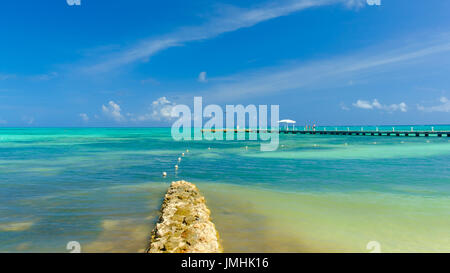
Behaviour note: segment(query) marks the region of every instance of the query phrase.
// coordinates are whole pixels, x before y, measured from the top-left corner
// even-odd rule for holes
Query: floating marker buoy
[[[183,158],[185,154],[183,152],[182,154],[181,154]]]
[[[166,177],[168,175],[166,174],[168,173],[164,172],[162,173],[163,177]]]
[[[186,153],[189,153],[189,150],[187,148]]]
[[[181,157],[178,157],[178,162],[182,161],[181,160]]]
[[[175,169],[177,170],[178,169],[178,165],[175,165]]]
[[[208,150],[211,150],[211,147],[208,147]]]

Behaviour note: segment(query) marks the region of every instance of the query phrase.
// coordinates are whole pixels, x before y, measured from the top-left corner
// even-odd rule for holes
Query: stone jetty
[[[165,196],[161,209],[161,215],[157,224],[152,232],[150,245],[146,252],[150,253],[215,253],[222,252],[218,233],[210,218],[210,210],[207,208],[205,199],[194,184],[184,181],[172,182]]]

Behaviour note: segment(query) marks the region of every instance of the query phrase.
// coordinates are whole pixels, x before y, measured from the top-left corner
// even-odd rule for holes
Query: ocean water
[[[147,247],[149,235],[157,219],[159,207],[170,182],[182,179],[195,183],[206,198],[225,250],[231,252],[368,252],[367,243],[376,241],[382,252],[450,252],[450,138],[301,135],[280,135],[280,148],[273,152],[261,152],[259,141],[173,141],[168,128],[2,128],[0,132],[0,252],[68,252],[66,246],[69,241],[79,241],[83,252],[141,252]],[[174,167],[182,152],[186,152],[176,172]],[[434,130],[450,130],[449,126],[434,126]],[[169,174],[165,179],[161,175],[164,170]],[[396,127],[408,131],[410,126]],[[380,129],[392,130],[392,126]]]

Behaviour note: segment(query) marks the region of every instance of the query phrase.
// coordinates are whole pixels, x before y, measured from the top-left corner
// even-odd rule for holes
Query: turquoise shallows
[[[385,252],[408,251],[417,252],[450,251],[450,138],[296,135],[280,135],[280,148],[274,152],[261,152],[258,141],[172,141],[169,128],[96,128],[88,129],[66,128],[2,128],[0,134],[0,252],[70,252],[65,248],[69,241],[79,241],[84,252],[137,252],[146,248],[149,234],[158,216],[158,209],[170,181],[183,179],[197,184],[206,197],[226,251],[270,251],[323,251],[368,252],[366,246],[369,241],[378,241]],[[435,130],[448,130],[449,126],[434,126]],[[162,177],[162,171],[167,172],[167,178]],[[185,156],[177,162],[183,151]]]

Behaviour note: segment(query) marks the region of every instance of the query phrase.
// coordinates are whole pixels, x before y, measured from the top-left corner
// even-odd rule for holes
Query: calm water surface
[[[274,152],[261,152],[256,141],[173,141],[168,128],[130,129],[74,129],[54,128],[25,129],[3,128],[0,132],[0,252],[67,252],[66,245],[68,241],[79,241],[86,252],[136,252],[145,250],[150,232],[158,216],[158,209],[170,181],[182,179],[195,183],[205,195],[226,251],[246,251],[269,252],[285,251],[300,252],[323,251],[367,252],[366,246],[369,241],[379,241],[382,251],[390,252],[403,251],[450,251],[450,138],[280,135],[280,149]],[[183,159],[177,172],[173,169],[177,159],[186,149],[190,151]],[[450,128],[434,126],[436,131]],[[165,179],[161,175],[163,170],[169,174]],[[409,130],[410,126],[395,128]]]

